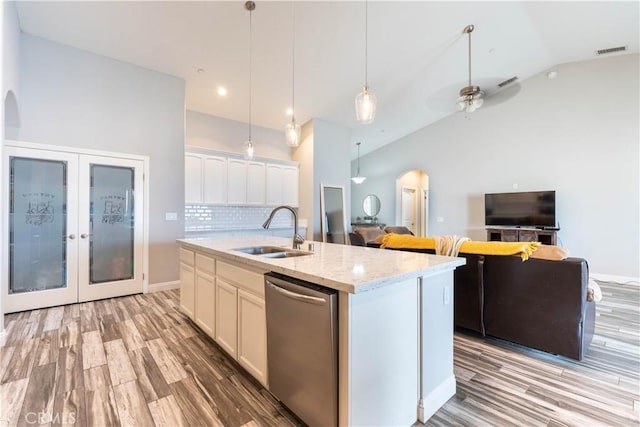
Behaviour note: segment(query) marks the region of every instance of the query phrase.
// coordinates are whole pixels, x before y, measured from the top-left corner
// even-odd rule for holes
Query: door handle
[[[74,240],[76,237],[76,235],[74,234],[69,234],[68,238],[71,240]]]
[[[316,304],[324,304],[327,302],[322,298],[299,294],[282,288],[270,282],[266,282],[270,287],[277,292],[287,297],[301,301]]]
[[[87,233],[83,233],[79,236],[83,239],[85,239],[89,236],[88,235]]]

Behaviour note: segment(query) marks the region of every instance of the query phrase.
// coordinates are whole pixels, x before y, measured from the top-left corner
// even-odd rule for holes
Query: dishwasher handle
[[[267,281],[267,285],[271,287],[275,291],[286,297],[291,298],[296,300],[313,304],[322,305],[327,302],[325,299],[301,294],[284,289],[269,281]]]

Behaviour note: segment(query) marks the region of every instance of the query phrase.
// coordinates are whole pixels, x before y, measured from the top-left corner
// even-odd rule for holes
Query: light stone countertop
[[[263,270],[267,270],[279,273],[348,293],[358,293],[375,289],[408,279],[437,274],[465,264],[465,259],[404,251],[387,250],[374,248],[306,241],[300,248],[306,251],[310,242],[314,245],[314,254],[288,258],[270,258],[242,253],[232,249],[256,246],[279,246],[291,249],[293,239],[271,236],[247,235],[181,239],[177,240],[183,247],[211,254],[217,257]]]

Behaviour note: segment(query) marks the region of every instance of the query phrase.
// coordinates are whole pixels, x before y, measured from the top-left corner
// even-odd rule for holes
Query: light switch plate
[[[178,217],[177,213],[175,212],[166,212],[165,215],[165,220],[168,221],[177,221]]]

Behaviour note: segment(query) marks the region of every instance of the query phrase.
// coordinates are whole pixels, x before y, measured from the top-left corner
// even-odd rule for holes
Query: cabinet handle
[[[79,236],[83,239],[85,239],[89,236],[88,235],[87,233],[83,233]]]
[[[76,235],[74,234],[69,234],[68,238],[71,240],[74,240],[76,237]]]

